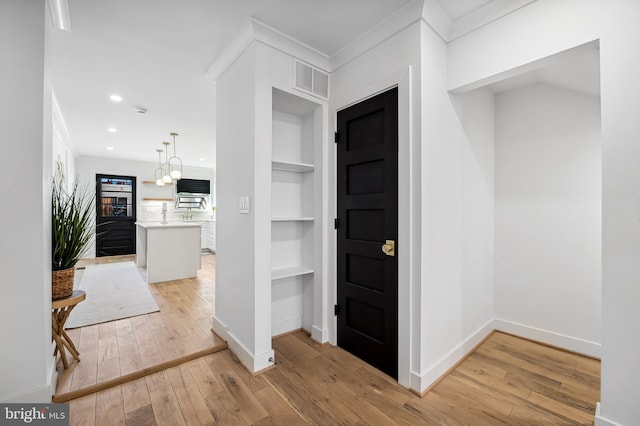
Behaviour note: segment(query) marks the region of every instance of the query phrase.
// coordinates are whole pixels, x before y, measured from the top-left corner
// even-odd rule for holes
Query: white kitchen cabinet
[[[196,222],[192,222],[201,226],[201,249],[204,251],[208,251],[215,252],[215,221],[198,221]]]
[[[216,249],[216,221],[211,221],[210,223],[209,238],[209,249],[213,252],[215,253]]]

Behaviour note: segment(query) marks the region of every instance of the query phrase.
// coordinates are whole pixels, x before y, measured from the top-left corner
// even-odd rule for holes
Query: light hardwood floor
[[[214,287],[215,255],[204,255],[202,259],[202,268],[198,271],[197,278],[172,281],[150,285],[150,290],[160,308],[160,312],[69,330],[69,335],[75,343],[80,353],[81,362],[71,362],[68,369],[63,369],[60,361],[58,365],[59,374],[56,395],[60,395],[132,373],[152,366],[219,345],[224,343],[211,332],[214,304]],[[135,260],[133,256],[118,256],[91,260],[83,260],[79,267],[96,264]]]
[[[229,351],[225,350],[114,388],[71,401],[70,414],[71,425],[262,425],[333,424],[412,425],[541,425],[545,424],[560,425],[592,424],[595,404],[599,399],[599,361],[566,352],[500,333],[495,333],[464,361],[422,398],[399,386],[394,380],[339,348],[317,344],[301,331],[274,339],[277,366],[257,376],[251,376]]]

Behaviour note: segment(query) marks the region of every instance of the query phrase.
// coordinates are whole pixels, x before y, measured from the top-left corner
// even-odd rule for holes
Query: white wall
[[[174,185],[167,185],[161,188],[154,184],[144,184],[143,181],[153,181],[154,171],[158,163],[109,158],[86,156],[79,156],[75,161],[75,171],[81,186],[86,186],[88,191],[95,197],[96,174],[111,174],[136,177],[136,214],[137,220],[146,220],[157,221],[161,219],[160,209],[163,201],[144,201],[143,198],[174,198]],[[213,169],[200,167],[184,166],[183,171],[183,177],[195,179],[210,179],[213,193],[215,190],[215,178]],[[183,211],[175,211],[171,202],[167,202],[167,220],[182,220]],[[203,212],[193,211],[193,220],[211,220],[211,211]],[[91,258],[95,257],[95,247],[93,244],[86,257]]]
[[[637,116],[640,108],[640,51],[634,47],[634,40],[640,40],[640,27],[636,21],[640,13],[640,2],[628,0],[615,2],[615,8],[606,2],[609,6],[599,13],[602,20],[601,57],[601,89],[603,166],[603,206],[602,351],[601,417],[629,426],[640,424],[640,407],[637,400],[637,387],[640,380],[640,341],[637,337],[640,329],[640,310],[637,305],[640,298],[640,217],[638,210],[638,195],[640,191],[640,168],[637,163],[640,158],[640,121]]]
[[[496,317],[507,322],[499,328],[594,356],[600,356],[601,302],[601,147],[599,98],[539,83],[498,94],[496,98],[496,134],[495,289]]]
[[[447,47],[427,25],[422,25],[422,88],[421,92],[422,118],[421,186],[422,190],[421,235],[422,270],[420,308],[422,332],[420,341],[419,390],[425,389],[492,331],[493,305],[493,177],[494,101],[492,93],[483,91],[456,97],[447,93]]]
[[[398,380],[401,385],[410,386],[411,372],[419,361],[420,322],[419,318],[420,270],[419,224],[420,204],[420,49],[420,23],[416,22],[333,72],[331,78],[331,91],[329,125],[330,132],[335,130],[335,118],[337,111],[391,87],[398,86],[399,130],[399,172],[398,239],[397,243],[399,280],[398,296],[399,304],[399,329]],[[336,304],[336,230],[329,229],[327,239],[329,247],[328,260],[329,306]],[[336,211],[336,153],[334,144],[329,145],[329,160],[328,202],[330,215],[335,217]],[[331,312],[329,332],[331,344],[337,344],[335,316]]]
[[[54,92],[52,95],[52,127],[53,131],[52,140],[52,167],[55,174],[58,162],[64,175],[67,190],[70,191],[75,180],[75,156],[72,147],[71,139],[69,135],[63,115],[58,104]]]
[[[558,52],[599,39],[601,66],[601,100],[603,213],[602,232],[602,347],[601,406],[596,418],[596,425],[614,424],[631,425],[640,424],[640,410],[635,397],[640,376],[640,340],[635,338],[640,327],[640,310],[636,307],[640,296],[640,261],[640,222],[638,218],[638,200],[640,173],[637,160],[640,156],[640,121],[637,116],[640,105],[640,82],[636,77],[640,70],[640,53],[633,43],[640,38],[640,27],[636,24],[640,12],[640,2],[633,0],[539,0],[530,5],[451,43],[449,51],[449,88],[463,87],[492,77]]]
[[[0,3],[0,94],[0,124],[3,130],[4,177],[0,182],[0,196],[3,200],[0,215],[2,234],[0,241],[0,263],[3,267],[1,282],[3,306],[0,315],[2,349],[0,353],[0,402],[50,402],[52,376],[55,371],[51,339],[51,277],[50,202],[52,169],[51,152],[51,89],[48,74],[48,36],[50,28],[44,0],[27,1],[8,0]],[[21,197],[28,203],[18,207],[9,200]]]
[[[256,293],[255,282],[255,180],[255,45],[251,45],[216,83],[217,108],[216,124],[216,166],[218,190],[217,195],[217,235],[216,290],[214,325],[216,332],[227,339],[231,348],[249,369],[254,369],[252,356],[256,353],[255,314]],[[250,214],[238,214],[239,196],[250,198]]]
[[[218,240],[216,312],[214,319],[214,330],[227,339],[230,347],[252,372],[274,365],[272,345],[271,218],[272,87],[292,92],[292,57],[260,41],[253,41],[249,46],[217,82],[217,102],[225,107],[218,109],[217,124],[217,157],[218,203],[217,216],[220,231],[217,235]],[[316,315],[326,301],[322,296],[321,270],[313,278],[313,299],[312,314],[308,316],[314,320],[311,330],[314,337],[321,340],[325,332],[326,315]],[[238,199],[241,195],[250,197],[250,213],[246,215],[238,213]],[[314,234],[320,236],[326,219],[321,220],[320,214],[314,213]],[[316,145],[318,150],[326,146],[327,131],[319,131],[321,138]],[[289,289],[274,294],[275,299],[293,295]],[[321,253],[322,246],[317,238],[314,253]],[[318,178],[314,194],[320,194],[321,182]],[[321,176],[321,164],[318,160],[316,175]],[[319,114],[326,120],[326,108]],[[311,99],[307,94],[295,94]],[[324,102],[316,100],[320,106]]]
[[[600,32],[599,8],[619,4],[631,3],[635,0],[618,0],[613,2],[605,0],[537,0],[527,6],[455,40],[448,45],[448,85],[450,89],[473,88],[476,83],[492,77],[501,79],[513,69],[527,65],[557,53],[598,39]]]
[[[337,110],[399,83],[399,218],[399,382],[418,391],[424,390],[490,331],[493,308],[493,95],[488,90],[457,97],[448,95],[446,81],[446,46],[424,22],[418,21],[335,71],[332,75],[332,110]],[[330,182],[332,204],[335,199],[334,182]],[[331,284],[335,290],[335,269],[331,269]]]

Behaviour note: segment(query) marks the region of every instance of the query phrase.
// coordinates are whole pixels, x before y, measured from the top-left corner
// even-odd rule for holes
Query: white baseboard
[[[561,348],[584,355],[599,359],[601,358],[601,344],[541,329],[506,320],[496,318],[494,323],[496,331],[501,331],[529,339]]]
[[[295,316],[282,320],[272,322],[271,330],[272,336],[276,336],[295,330],[302,328],[302,316]]]
[[[596,406],[596,410],[594,420],[594,426],[624,426],[618,423],[617,423],[605,418],[600,415],[600,402],[597,402]]]
[[[471,351],[494,330],[493,319],[486,323],[468,337],[449,352],[432,366],[422,373],[417,373],[411,370],[410,379],[410,388],[420,393],[424,392],[427,388],[437,381],[441,377],[452,367],[467,355]]]
[[[213,331],[225,340],[230,350],[237,356],[240,361],[250,372],[254,373],[275,365],[275,355],[273,349],[260,354],[254,355],[229,331],[228,326],[219,320],[214,315],[213,322]]]
[[[50,364],[48,378],[50,389],[50,395],[54,395],[56,392],[58,376],[58,373],[56,367],[57,361],[56,357],[52,357],[52,359]]]
[[[329,336],[328,330],[324,330],[314,325],[311,329],[311,335],[312,339],[320,343],[324,343],[328,342],[329,338],[328,336]]]
[[[50,403],[52,399],[51,388],[50,382],[45,384],[31,389],[21,393],[10,396],[0,402],[5,403]]]
[[[222,322],[217,319],[214,314],[213,321],[212,330],[226,342],[227,340],[228,342],[228,327]]]

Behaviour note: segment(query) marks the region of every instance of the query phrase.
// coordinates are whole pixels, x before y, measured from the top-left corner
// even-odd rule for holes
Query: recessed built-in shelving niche
[[[272,130],[271,212],[272,216],[271,243],[272,273],[272,336],[300,328],[310,331],[313,324],[313,288],[316,284],[319,250],[316,246],[318,242],[319,201],[316,186],[317,173],[315,153],[322,138],[322,105],[277,89],[273,89]]]

